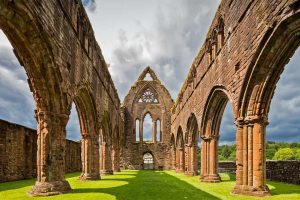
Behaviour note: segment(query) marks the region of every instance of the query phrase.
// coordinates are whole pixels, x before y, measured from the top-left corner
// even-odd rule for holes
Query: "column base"
[[[105,176],[106,175],[113,175],[113,170],[102,170],[101,169],[100,174]]]
[[[221,182],[221,178],[220,178],[219,174],[207,174],[209,175],[201,176],[201,181],[203,182],[216,183]]]
[[[197,176],[197,172],[191,171],[185,171],[185,175],[188,176]]]
[[[94,180],[101,180],[100,174],[99,173],[89,174],[90,173],[84,174],[84,173],[80,175],[79,180],[85,181]]]
[[[245,195],[249,196],[264,197],[271,196],[271,194],[269,188],[266,186],[265,186],[261,188],[256,188],[252,186],[239,185],[235,185],[231,193],[234,194]]]
[[[176,171],[175,169],[176,173],[183,173],[185,171],[182,169],[176,169]]]
[[[31,196],[49,196],[61,194],[71,192],[72,190],[69,184],[66,180],[62,180],[64,181],[45,182],[36,182],[32,189],[27,193]]]
[[[114,172],[121,172],[120,168],[117,168],[112,171]]]

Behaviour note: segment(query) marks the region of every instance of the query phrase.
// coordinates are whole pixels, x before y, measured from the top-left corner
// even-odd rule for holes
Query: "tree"
[[[295,160],[300,160],[300,149],[296,149],[295,152]]]
[[[223,149],[222,150],[221,155],[226,159],[224,160],[228,159],[231,153],[230,149],[229,149],[228,145],[225,145]]]
[[[280,148],[275,154],[273,158],[275,160],[293,160],[295,158],[294,155],[293,150],[290,148]]]
[[[236,150],[233,150],[230,155],[228,159],[228,160],[233,161],[237,160],[236,159]]]
[[[271,149],[267,149],[266,154],[266,156],[267,160],[272,160],[272,159],[277,151],[275,148],[269,148]]]

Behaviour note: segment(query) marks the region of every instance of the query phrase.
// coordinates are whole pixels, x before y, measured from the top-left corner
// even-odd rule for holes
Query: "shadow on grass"
[[[271,194],[275,196],[275,195],[288,194],[300,194],[300,185],[297,185],[285,183],[273,181],[267,181],[267,184],[269,187]]]
[[[74,188],[72,193],[104,193],[109,194],[115,196],[119,200],[133,200],[137,199],[150,200],[164,200],[187,199],[199,200],[202,199],[210,199],[215,200],[220,199],[189,184],[179,179],[164,172],[140,171],[135,174],[135,177],[131,178],[117,179],[117,181],[124,181],[128,183],[122,186],[106,188]],[[115,179],[106,179],[104,176],[103,182],[107,181],[108,182]],[[123,174],[116,174],[119,176]],[[126,173],[123,175],[127,175]]]
[[[0,192],[10,190],[18,189],[30,186],[33,186],[35,183],[36,179],[26,179],[28,180],[17,181],[13,181],[2,183],[0,185]]]
[[[36,181],[36,179],[26,179],[22,180],[12,181],[1,183],[0,186],[0,192],[3,191],[18,189],[34,185]],[[80,172],[74,172],[76,173],[72,173],[66,174],[66,178],[71,178],[78,177],[80,176]]]

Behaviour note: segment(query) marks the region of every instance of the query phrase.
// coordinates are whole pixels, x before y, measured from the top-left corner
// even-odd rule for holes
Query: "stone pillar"
[[[158,122],[154,121],[152,123],[152,138],[154,143],[158,142],[157,141],[157,123]]]
[[[178,174],[180,167],[180,158],[179,151],[179,147],[177,147],[176,150],[176,171]]]
[[[185,148],[180,147],[179,150],[179,172],[184,172],[185,170],[185,158],[184,160],[185,157],[184,152],[185,154],[184,149]]]
[[[81,180],[98,180],[100,179],[99,166],[98,159],[99,161],[99,141],[97,136],[92,136],[85,134],[83,134],[81,143],[81,147],[82,167],[82,173],[80,177],[78,178]]]
[[[66,133],[66,126],[68,119],[68,115],[64,114],[58,114],[42,111],[38,111],[36,118],[38,123],[37,132],[38,136],[37,143],[38,148],[37,151],[37,180],[31,191],[28,193],[33,196],[44,196],[55,195],[63,193],[70,192],[71,188],[69,184],[65,179],[65,155]]]
[[[141,145],[143,142],[143,125],[144,121],[142,119],[139,124],[139,137],[140,141],[139,141]]]
[[[202,181],[206,175],[206,171],[208,170],[206,168],[207,164],[206,162],[207,158],[206,160],[207,151],[206,144],[207,142],[205,141],[205,137],[201,137],[202,142],[201,143],[202,148],[201,149],[201,165],[200,180]]]
[[[256,196],[269,196],[270,194],[268,187],[266,185],[266,175],[265,177],[266,169],[266,126],[268,123],[266,117],[251,116],[244,121],[240,119],[236,122],[237,126],[237,179],[236,184],[232,192],[238,194],[242,194]]]
[[[120,162],[119,157],[120,157],[119,153],[119,149],[118,146],[114,145],[112,148],[112,158],[113,168],[113,172],[120,172]]]
[[[101,175],[112,175],[113,173],[112,167],[111,152],[110,146],[105,142],[102,142],[101,148],[102,150],[102,162],[101,169],[100,171]]]
[[[203,153],[202,153],[201,172],[202,173],[200,177],[202,182],[209,182],[213,183],[220,182],[220,176],[219,176],[217,168],[218,168],[218,160],[217,156],[218,156],[217,152],[218,140],[218,136],[214,136],[206,137],[205,136],[203,137],[202,148],[205,148],[205,150],[202,149]]]
[[[171,168],[175,170],[176,170],[176,151],[175,147],[172,147],[172,167]]]
[[[188,155],[187,170],[185,173],[186,175],[191,176],[196,176],[197,174],[197,146],[193,144],[189,145],[188,145],[186,149],[189,149],[187,150],[188,154],[187,152]]]

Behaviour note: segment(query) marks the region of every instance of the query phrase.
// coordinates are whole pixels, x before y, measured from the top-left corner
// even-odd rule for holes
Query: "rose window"
[[[138,102],[141,103],[158,103],[158,101],[156,95],[148,88],[142,95],[139,100]]]

